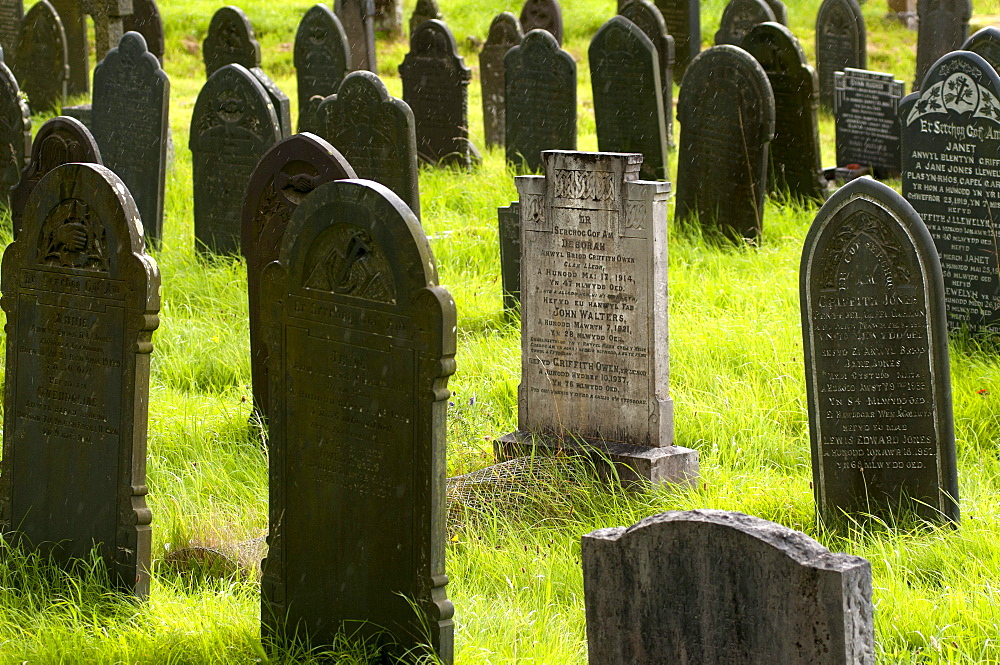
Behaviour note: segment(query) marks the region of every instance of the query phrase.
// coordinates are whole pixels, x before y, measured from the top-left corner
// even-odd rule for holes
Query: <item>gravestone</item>
[[[39,0],[27,13],[21,23],[17,48],[18,57],[14,63],[14,72],[23,92],[28,96],[30,107],[34,113],[56,110],[61,107],[66,95],[66,89],[69,72],[67,49],[65,35],[60,18],[48,0]]]
[[[505,313],[510,317],[520,309],[520,282],[521,248],[520,203],[512,202],[508,207],[498,207],[498,222],[501,268],[501,281]]]
[[[14,239],[18,237],[24,211],[31,193],[43,177],[58,166],[72,162],[102,164],[101,155],[96,142],[88,129],[79,121],[70,117],[59,116],[44,123],[39,129],[31,145],[30,159],[25,167],[17,184],[10,189],[10,206]]]
[[[146,505],[146,443],[151,337],[158,324],[160,277],[156,262],[145,251],[139,214],[123,182],[108,169],[94,164],[66,164],[49,173],[32,192],[23,220],[25,232],[3,252],[1,305],[7,317],[3,454],[0,475],[0,529],[7,543],[17,543],[67,565],[74,560],[90,561],[95,545],[112,589],[144,597],[149,593],[150,511]]]
[[[92,104],[88,103],[87,104],[71,105],[63,105],[61,112],[61,116],[71,117],[78,120],[90,129],[93,124],[93,111]]]
[[[262,566],[262,632],[265,642],[295,643],[304,638],[314,647],[338,644],[341,633],[383,648],[384,660],[410,662],[430,647],[444,665],[453,663],[453,606],[445,593],[446,439],[447,379],[454,370],[456,312],[453,298],[438,282],[436,263],[420,224],[404,202],[381,184],[343,179],[319,186],[296,210],[282,244],[279,261],[267,267],[262,278],[266,341],[269,347],[269,475],[270,483],[268,555]]]
[[[518,19],[509,12],[503,12],[495,17],[490,26],[488,36],[479,57],[482,92],[485,140],[487,147],[504,146],[505,117],[505,78],[504,57],[510,49],[520,44],[523,38],[523,33]]]
[[[796,199],[824,199],[826,184],[822,171],[818,123],[818,82],[816,72],[808,63],[799,43],[789,29],[777,23],[764,23],[756,26],[745,36],[742,47],[756,59],[766,73],[774,95],[775,109],[774,137],[769,146],[769,192],[786,192]]]
[[[374,5],[374,13],[373,26],[375,31],[388,33],[391,39],[395,40],[403,37],[403,3],[399,0],[375,0]]]
[[[783,25],[787,26],[788,22],[787,14],[787,8],[781,0],[764,0],[771,9],[775,16],[775,21]]]
[[[133,6],[133,13],[123,19],[123,29],[127,32],[132,31],[140,33],[146,41],[147,49],[156,56],[162,67],[165,50],[165,40],[163,22],[155,0],[132,0]]]
[[[0,46],[5,55],[5,63],[12,68],[16,55],[17,43],[21,24],[24,14],[23,0],[0,0]]]
[[[248,184],[241,219],[241,249],[247,265],[249,317],[253,402],[255,412],[264,422],[268,403],[267,364],[268,353],[261,326],[260,277],[265,267],[277,259],[285,231],[295,211],[307,195],[320,185],[333,180],[357,177],[354,170],[339,152],[326,141],[310,133],[300,133],[278,142],[264,156],[255,169]]]
[[[125,17],[133,13],[133,0],[81,0],[84,13],[89,15],[94,19],[95,51],[98,61],[101,61],[107,52],[118,45],[124,33],[123,23]]]
[[[924,223],[911,205],[891,188],[869,178],[854,179],[832,196],[819,212],[807,236],[800,266],[800,291],[815,500],[821,520],[835,524],[871,517],[891,523],[910,510],[921,519],[958,521],[959,515],[944,286],[938,253]]]
[[[656,5],[663,17],[669,33],[674,40],[675,50],[675,57],[673,71],[674,82],[680,83],[688,65],[701,51],[700,3],[695,0],[656,0]],[[619,0],[619,10],[623,3]]]
[[[525,0],[519,19],[523,32],[526,34],[535,29],[540,29],[549,32],[555,39],[557,43],[561,45],[563,38],[563,25],[560,5],[558,0]]]
[[[247,184],[259,160],[281,138],[281,128],[265,90],[251,73],[241,65],[234,64],[223,67],[212,74],[200,92],[195,105],[191,123],[189,147],[192,152],[192,176],[194,191],[194,225],[197,249],[223,254],[239,252],[241,212]]]
[[[631,0],[618,13],[633,23],[653,42],[658,56],[667,142],[669,147],[674,147],[673,136],[673,69],[675,57],[674,38],[668,34],[665,22],[659,9],[650,0]]]
[[[959,49],[968,36],[968,23],[972,13],[972,0],[918,0],[917,5],[918,20],[917,59],[915,80],[913,86],[914,92],[920,89],[921,84],[930,68],[939,58],[952,51]]]
[[[0,206],[10,209],[9,198],[10,191],[19,181],[31,150],[31,124],[30,111],[20,92],[16,79],[4,63],[0,61],[0,172]]]
[[[763,0],[730,0],[724,10],[720,23],[720,27],[715,36],[716,45],[729,45],[740,46],[744,37],[752,27],[760,23],[777,21],[774,13],[770,6]]]
[[[650,180],[668,180],[667,134],[658,53],[653,43],[636,24],[619,15],[613,17],[600,28],[593,38],[588,51],[594,100],[594,109],[599,150],[605,152],[632,152],[644,155],[639,177]]]
[[[436,0],[417,0],[416,6],[409,22],[409,32],[411,40],[417,29],[422,23],[428,20],[443,20],[438,4]]]
[[[273,106],[279,122],[282,137],[286,137],[292,134],[291,125],[290,102],[289,98],[265,72],[260,67],[256,67],[249,70],[251,74],[255,77],[264,89],[268,96]]]
[[[366,70],[377,74],[376,55],[373,21],[375,8],[373,0],[335,0],[335,12],[342,24],[350,46],[351,58],[351,63],[353,70]]]
[[[154,246],[159,246],[163,229],[164,190],[165,186],[170,82],[155,56],[147,50],[144,38],[137,31],[125,34],[117,48],[111,50],[94,71],[94,93],[93,134],[101,150],[104,163],[124,181],[134,199],[142,220],[146,235]]]
[[[714,229],[733,239],[756,239],[762,229],[763,207],[768,169],[769,144],[774,135],[775,121],[774,97],[766,73],[757,61],[742,49],[727,45],[714,47],[702,52],[688,68],[678,99],[678,121],[680,125],[676,218],[679,223],[699,223],[703,229]]]
[[[622,482],[697,484],[698,452],[673,445],[673,402],[669,394],[667,302],[667,206],[671,184],[638,180],[642,157],[636,154],[545,151],[545,176],[517,177],[521,232],[521,291],[529,296],[521,302],[522,373],[518,401],[518,431],[496,441],[498,455],[507,458],[546,451],[564,451],[589,455],[600,470],[610,463]]]
[[[644,519],[632,526],[598,529],[582,537],[582,552],[589,661],[593,665],[610,663],[712,665],[875,665],[871,565],[861,557],[833,553],[805,534],[757,517],[719,510],[669,511]]]
[[[848,68],[843,72],[836,73],[834,107],[836,130],[836,144],[837,164],[841,166],[856,164],[870,167],[877,178],[898,177],[901,169],[900,140],[901,133],[898,106],[904,91],[904,83],[890,74]]]
[[[59,16],[65,32],[69,70],[69,78],[67,84],[67,94],[72,96],[88,94],[90,90],[90,69],[88,51],[89,47],[87,35],[87,16],[83,11],[83,3],[79,0],[48,0]]]
[[[542,166],[541,151],[552,149],[575,150],[577,142],[576,65],[572,56],[560,48],[554,37],[545,30],[527,32],[520,45],[509,50],[504,59],[506,108],[505,117],[505,145],[507,161],[522,166],[531,171],[538,171]]]
[[[982,57],[996,70],[1000,71],[1000,29],[990,26],[981,29],[974,34],[961,46],[960,50],[968,51],[976,53]]]
[[[399,68],[403,91],[403,99],[413,112],[418,155],[421,160],[431,164],[446,163],[468,169],[481,161],[479,154],[468,138],[468,86],[471,79],[471,72],[458,52],[453,35],[443,22],[436,20],[424,21],[411,35],[410,49]]]
[[[294,46],[294,63],[297,77],[299,124],[299,132],[321,132],[317,120],[318,107],[323,98],[336,93],[344,77],[351,68],[351,54],[346,35],[340,21],[326,5],[318,4],[306,12],[297,29]]]
[[[420,204],[416,140],[413,112],[404,101],[390,96],[384,84],[376,75],[366,71],[358,71],[350,74],[345,78],[337,94],[327,98],[319,107],[319,116],[324,138],[340,151],[361,178],[373,180],[386,186],[403,199],[419,219]]]
[[[816,67],[819,76],[820,94],[820,102],[824,107],[832,109],[834,105],[834,73],[848,69],[866,69],[866,33],[864,19],[859,5],[856,0],[824,0],[818,11],[815,30],[816,38]]]
[[[943,269],[949,325],[952,330],[966,326],[973,332],[1000,333],[1000,261],[997,254],[997,236],[1000,226],[996,210],[1000,202],[1000,78],[989,63],[976,54],[960,51],[948,55],[932,67],[918,92],[905,97],[900,104],[902,127],[902,192],[926,225],[936,245]]]

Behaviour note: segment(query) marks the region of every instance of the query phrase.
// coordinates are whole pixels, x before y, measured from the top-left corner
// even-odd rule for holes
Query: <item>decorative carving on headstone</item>
[[[207,34],[202,46],[203,61],[205,65],[206,77],[210,77],[215,71],[228,64],[238,64],[249,70],[261,66],[261,48],[248,17],[240,8],[233,6],[224,6],[215,12],[211,20]]]
[[[959,49],[976,53],[982,57],[996,70],[1000,73],[1000,29],[992,26],[988,26],[978,31],[970,37],[966,41]]]

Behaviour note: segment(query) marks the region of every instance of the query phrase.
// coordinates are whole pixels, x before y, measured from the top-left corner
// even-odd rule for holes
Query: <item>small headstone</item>
[[[688,68],[678,99],[678,121],[680,125],[676,219],[682,223],[699,223],[705,229],[716,229],[729,238],[756,239],[762,229],[763,207],[768,169],[769,144],[775,133],[775,102],[767,74],[756,60],[742,49],[727,45],[714,47],[702,52]]]
[[[526,34],[521,44],[509,50],[504,59],[506,108],[505,117],[505,145],[507,161],[524,167],[531,171],[538,171],[542,166],[542,151],[553,149],[575,150],[577,143],[576,63],[569,53],[561,49],[553,36],[545,30],[536,30]]]
[[[545,30],[553,36],[558,44],[562,44],[563,36],[563,25],[560,5],[558,0],[525,0],[519,19],[522,29],[525,34],[535,29]]]
[[[345,78],[337,94],[327,98],[319,107],[319,116],[323,131],[322,136],[341,152],[355,170],[359,178],[370,179],[385,185],[399,196],[419,218],[420,204],[416,140],[413,112],[404,101],[390,96],[384,84],[376,75],[366,71],[358,71],[350,74]]]
[[[344,29],[336,15],[326,5],[318,4],[306,12],[297,29],[294,46],[294,64],[297,76],[299,132],[321,132],[317,119],[318,106],[322,99],[337,92],[343,79],[351,69],[351,52]]]
[[[900,125],[898,106],[904,91],[904,83],[890,74],[848,68],[843,72],[835,73],[835,87],[834,110],[836,129],[836,143],[837,165],[842,166],[855,164],[870,167],[877,178],[899,177],[901,167],[900,148]]]
[[[974,34],[961,46],[960,50],[973,52],[983,57],[996,70],[1000,73],[1000,29],[990,26],[981,29]]]
[[[444,20],[438,5],[437,0],[417,0],[416,6],[409,22],[409,32],[411,40],[417,29],[422,23],[428,20]]]
[[[643,520],[632,526],[600,529],[583,536],[582,551],[589,660],[592,665],[613,663],[711,665],[875,665],[871,566],[864,558],[833,553],[801,532],[750,515],[716,510],[669,511]]]
[[[0,206],[9,209],[9,192],[19,182],[22,170],[26,167],[31,147],[31,124],[30,111],[26,103],[20,95],[20,89],[13,75],[4,63],[0,60]]]
[[[320,185],[333,180],[357,177],[354,170],[339,152],[326,141],[310,133],[300,133],[278,142],[261,159],[250,178],[241,218],[241,248],[247,267],[252,382],[254,411],[264,420],[268,403],[268,389],[266,368],[268,353],[261,324],[260,278],[264,268],[277,259],[286,230],[293,214],[305,197]]]
[[[504,57],[510,49],[520,44],[523,38],[523,33],[518,19],[509,12],[503,12],[495,17],[490,26],[488,36],[479,57],[482,92],[485,140],[487,147],[504,146],[505,117],[505,78]]]
[[[23,0],[0,0],[0,45],[5,55],[5,61],[8,66],[13,68],[13,63],[16,58],[17,43],[21,22],[24,16]]]
[[[269,471],[270,483],[268,555],[262,566],[262,636],[268,642],[283,644],[305,640],[314,648],[337,644],[344,633],[382,648],[386,659],[411,661],[430,648],[445,665],[453,663],[453,606],[445,592],[446,501],[445,497],[447,378],[454,370],[456,312],[454,300],[438,282],[436,263],[420,224],[404,202],[381,184],[343,179],[319,186],[296,210],[282,244],[279,261],[266,268],[262,279],[266,342],[270,348]]]
[[[133,12],[133,0],[81,0],[84,12],[92,17],[94,22],[95,50],[98,61],[102,61],[107,52],[118,45],[124,33],[123,19]]]
[[[669,147],[674,147],[673,136],[673,118],[674,114],[673,99],[673,70],[675,58],[674,38],[668,34],[665,21],[659,9],[650,0],[630,0],[618,13],[633,23],[653,42],[658,55],[667,141]]]
[[[94,164],[67,164],[49,173],[32,193],[24,215],[24,234],[6,248],[3,259],[2,304],[7,320],[3,454],[0,475],[0,528],[6,540],[51,556],[57,561],[89,560],[95,544],[112,588],[144,598],[149,592],[150,511],[146,506],[145,464],[151,337],[158,324],[160,277],[156,262],[145,252],[139,215],[123,182],[108,169]]]
[[[834,524],[870,517],[892,523],[904,513],[911,512],[921,519],[957,521],[959,516],[944,284],[937,250],[926,226],[911,205],[891,188],[869,178],[854,179],[834,194],[819,212],[807,236],[800,266],[800,290],[813,471],[813,487],[820,518]]]
[[[689,64],[701,51],[700,7],[698,0],[656,0],[656,6],[660,11],[666,23],[669,35],[673,37],[675,44],[675,58],[673,72],[674,81],[680,83]],[[620,10],[623,3],[619,0]]]
[[[201,249],[217,253],[235,253],[239,251],[241,212],[247,185],[256,166],[265,153],[281,138],[281,129],[270,100],[257,78],[241,65],[233,64],[217,70],[208,80],[198,96],[192,117],[189,145],[192,155],[192,176],[194,191],[194,221],[196,245]]]
[[[233,6],[224,6],[215,12],[211,20],[207,34],[202,46],[206,77],[211,77],[213,73],[225,65],[238,64],[249,70],[261,67],[261,48],[248,17],[240,8]]]
[[[950,52],[959,49],[968,37],[968,25],[972,12],[972,0],[917,0],[918,23],[917,56],[916,73],[912,91],[919,90],[922,82],[931,66],[941,57]]]
[[[353,70],[367,70],[377,75],[376,55],[373,22],[375,9],[373,0],[335,0],[335,12],[342,24],[350,46],[351,56],[351,65]]]
[[[48,0],[39,0],[28,12],[21,23],[16,51],[18,55],[14,63],[14,72],[23,92],[28,96],[30,108],[35,113],[60,109],[66,96],[66,89],[69,72],[67,48],[65,35],[60,18]]]
[[[776,18],[772,9],[764,0],[730,0],[724,10],[720,23],[720,27],[715,36],[716,45],[729,45],[740,46],[744,37],[752,27],[760,23],[769,22],[775,22]]]
[[[835,72],[844,71],[848,68],[866,69],[866,33],[864,19],[857,0],[824,0],[818,11],[815,30],[816,38],[816,68],[818,72],[820,89],[820,102],[824,107],[832,109],[834,105],[835,88],[834,79]]]
[[[520,280],[521,248],[520,203],[512,202],[509,206],[498,208],[498,220],[501,274],[504,309],[509,317],[520,310]]]
[[[155,0],[132,0],[133,6],[133,13],[123,19],[123,28],[126,32],[132,31],[140,33],[145,39],[149,52],[156,56],[162,67],[165,50],[165,43],[164,28],[161,16]]]
[[[658,53],[653,43],[636,24],[619,15],[613,17],[601,27],[592,39],[588,52],[590,64],[599,151],[608,152],[630,152],[644,155],[639,177],[650,180],[668,180],[667,137]]]
[[[89,94],[90,90],[90,68],[88,51],[89,47],[87,35],[87,16],[83,11],[83,3],[79,0],[49,0],[59,16],[65,32],[67,47],[68,63],[70,70],[67,86],[67,94],[72,96]]]

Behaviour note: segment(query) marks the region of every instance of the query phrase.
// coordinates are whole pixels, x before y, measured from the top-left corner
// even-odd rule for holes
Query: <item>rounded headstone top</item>
[[[457,56],[457,46],[453,34],[444,22],[438,19],[431,19],[421,23],[413,32],[410,37],[411,55],[446,55]]]
[[[1000,71],[1000,29],[993,26],[988,26],[971,35],[962,46],[960,50],[970,51],[978,54],[988,61],[994,68]]]
[[[558,44],[562,44],[563,32],[561,10],[558,0],[526,0],[520,15],[520,23],[523,30],[528,31],[536,29],[542,29],[550,33]]]
[[[117,48],[120,55],[129,58],[136,59],[148,52],[147,44],[143,35],[138,32],[130,31],[125,33],[121,39]]]
[[[489,44],[516,44],[520,43],[524,36],[519,20],[510,12],[505,11],[497,15],[491,23],[486,42]]]
[[[724,10],[720,23],[720,27],[715,36],[716,45],[728,44],[733,45],[739,45],[748,31],[756,24],[769,21],[778,21],[771,7],[762,0],[730,0]]]
[[[250,69],[261,66],[261,47],[255,36],[251,23],[242,9],[234,6],[224,6],[213,15],[203,47],[203,56],[207,77],[226,64],[238,64]]]
[[[783,73],[787,73],[804,68],[809,68],[805,54],[798,40],[789,28],[777,22],[766,22],[755,25],[745,36],[741,47],[748,52],[768,71],[774,70]],[[771,45],[783,42],[784,48],[775,48]]]

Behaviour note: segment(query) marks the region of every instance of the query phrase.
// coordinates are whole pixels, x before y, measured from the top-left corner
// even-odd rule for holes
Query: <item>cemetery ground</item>
[[[951,352],[962,518],[959,528],[920,526],[891,530],[872,525],[834,534],[818,527],[812,497],[797,276],[802,243],[817,208],[770,200],[760,248],[716,246],[670,224],[670,387],[676,406],[676,443],[700,451],[702,476],[699,490],[627,492],[564,469],[450,514],[447,559],[448,595],[456,605],[456,661],[460,663],[582,663],[586,661],[580,536],[596,528],[630,524],[659,511],[701,508],[737,510],[804,531],[831,549],[866,557],[872,563],[879,663],[1000,663],[1000,363],[996,348],[968,338],[953,341]],[[267,460],[258,438],[248,431],[250,383],[245,267],[239,259],[195,255],[187,126],[204,75],[199,52],[212,13],[222,4],[200,0],[172,0],[162,6],[167,37],[166,69],[171,78],[171,126],[176,154],[168,179],[163,247],[153,252],[163,274],[161,324],[154,334],[149,415],[148,500],[153,513],[153,573],[150,600],[141,603],[103,592],[92,571],[69,576],[6,550],[0,558],[0,662],[88,662],[197,663],[309,662],[303,651],[268,655],[259,644],[258,540],[267,526]],[[473,173],[421,168],[423,220],[445,284],[458,302],[458,352],[448,419],[448,476],[469,473],[493,463],[491,437],[515,430],[520,361],[519,327],[502,313],[496,209],[518,198],[501,150],[484,150],[478,77],[469,88],[472,139],[483,152],[484,164]],[[242,1],[263,46],[263,67],[296,105],[291,45],[298,20],[312,1]],[[591,36],[614,11],[613,3],[577,1],[564,6],[566,47],[578,61],[579,150],[597,149],[586,50]],[[871,0],[862,7],[868,24],[869,68],[912,79],[915,33],[882,21],[884,3]],[[520,3],[450,0],[440,7],[470,67],[479,64],[465,36],[484,38],[491,18],[502,9],[518,12]],[[791,28],[814,63],[813,26],[818,0],[788,1]],[[402,94],[397,69],[408,46],[379,40],[379,71],[394,96]],[[701,5],[703,44],[710,44],[725,2],[710,0]],[[833,120],[822,114],[823,164],[833,164]],[[997,1],[976,0],[976,17],[1000,14]],[[334,662],[367,662],[362,651],[346,648]],[[34,116],[35,131],[47,117]]]

